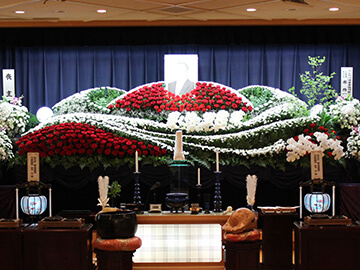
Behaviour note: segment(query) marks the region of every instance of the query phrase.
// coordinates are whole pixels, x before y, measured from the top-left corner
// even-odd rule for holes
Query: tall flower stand
[[[141,245],[141,239],[135,236],[131,238],[125,239],[107,239],[97,238],[94,244],[94,250],[96,254],[97,260],[97,264],[98,270],[114,270],[112,269],[121,270],[133,270],[133,265],[132,258],[134,253]]]

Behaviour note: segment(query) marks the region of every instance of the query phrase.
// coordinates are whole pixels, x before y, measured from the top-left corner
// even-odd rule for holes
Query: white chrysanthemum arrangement
[[[330,112],[333,117],[337,118],[336,122],[340,125],[341,129],[351,129],[359,125],[360,124],[358,121],[360,118],[360,103],[358,99],[352,98],[348,100],[343,98],[344,97],[338,97],[335,104],[330,106]]]
[[[81,112],[84,113],[90,112],[88,113],[99,113],[106,114],[111,111],[107,108],[107,101],[106,106],[102,106],[93,101],[91,97],[94,93],[99,93],[99,94],[103,93],[105,96],[107,91],[118,93],[119,96],[126,91],[116,88],[112,87],[101,87],[99,88],[93,88],[81,91],[70,96],[66,98],[55,104],[52,108],[55,115],[58,115]],[[99,98],[104,98],[103,96]]]
[[[0,128],[4,129],[9,138],[15,138],[24,132],[27,124],[29,120],[30,116],[28,113],[28,109],[24,106],[15,105],[5,101],[1,101],[0,104]]]
[[[360,160],[360,136],[359,127],[355,127],[350,133],[350,135],[347,139],[347,146],[346,157],[349,158],[354,158],[358,160]]]
[[[10,138],[8,137],[4,128],[3,128],[1,129],[0,130],[0,163],[3,162],[7,161],[11,158],[13,157],[13,147]]]
[[[194,112],[179,113],[181,112],[174,112],[170,113],[167,120],[167,127],[173,130],[181,129],[185,130],[189,133],[196,132],[216,132],[220,130],[228,130],[242,126],[242,121],[246,113],[242,111],[235,111],[231,113],[225,110],[221,110],[217,112],[209,112],[201,113],[193,111]]]

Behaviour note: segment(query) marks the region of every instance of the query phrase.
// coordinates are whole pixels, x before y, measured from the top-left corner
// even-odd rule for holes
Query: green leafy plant
[[[106,107],[109,102],[117,97],[123,93],[124,93],[124,91],[120,91],[117,89],[110,88],[106,87],[103,87],[99,89],[96,89],[88,93],[88,96],[90,100],[91,101],[98,105],[102,107]]]
[[[318,102],[325,107],[327,107],[332,104],[336,95],[336,90],[331,86],[330,82],[336,73],[334,71],[329,75],[324,75],[323,72],[320,72],[320,68],[325,61],[326,57],[315,56],[315,57],[308,56],[308,63],[311,67],[312,71],[306,71],[302,74],[300,74],[300,79],[302,83],[302,87],[299,92],[307,97],[307,103],[311,109],[314,105]]]
[[[39,124],[39,120],[37,119],[36,115],[32,114],[34,113],[28,112],[29,118],[29,120],[25,128],[25,131],[27,131],[31,129],[32,128],[33,128]]]
[[[117,182],[119,181],[113,181],[109,187],[108,192],[109,198],[110,196],[113,200],[114,199],[119,196],[120,196],[121,189],[121,185]]]
[[[241,94],[245,95],[252,103],[254,106],[255,107],[259,107],[259,106],[264,104],[271,100],[274,96],[274,94],[265,87],[261,86],[252,86],[254,87],[249,87],[242,91]]]

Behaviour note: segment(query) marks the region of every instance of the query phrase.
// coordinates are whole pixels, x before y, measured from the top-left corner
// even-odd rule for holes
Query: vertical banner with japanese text
[[[3,69],[3,96],[7,99],[11,99],[15,97],[16,96],[15,91],[15,70],[13,69]]]
[[[341,67],[341,95],[343,98],[352,97],[353,95],[353,67]]]
[[[28,181],[40,181],[40,173],[39,175],[40,167],[40,160],[39,153],[37,152],[31,152],[27,154],[27,171]]]
[[[323,179],[323,153],[320,151],[312,151],[310,155],[311,155],[311,178],[312,180],[319,179]]]

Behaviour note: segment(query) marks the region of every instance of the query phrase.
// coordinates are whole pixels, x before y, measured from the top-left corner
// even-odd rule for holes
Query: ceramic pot
[[[137,218],[135,212],[130,210],[122,210],[124,211],[104,212],[98,214],[96,224],[97,231],[99,235],[102,239],[121,239],[130,238],[134,237],[137,230]]]

